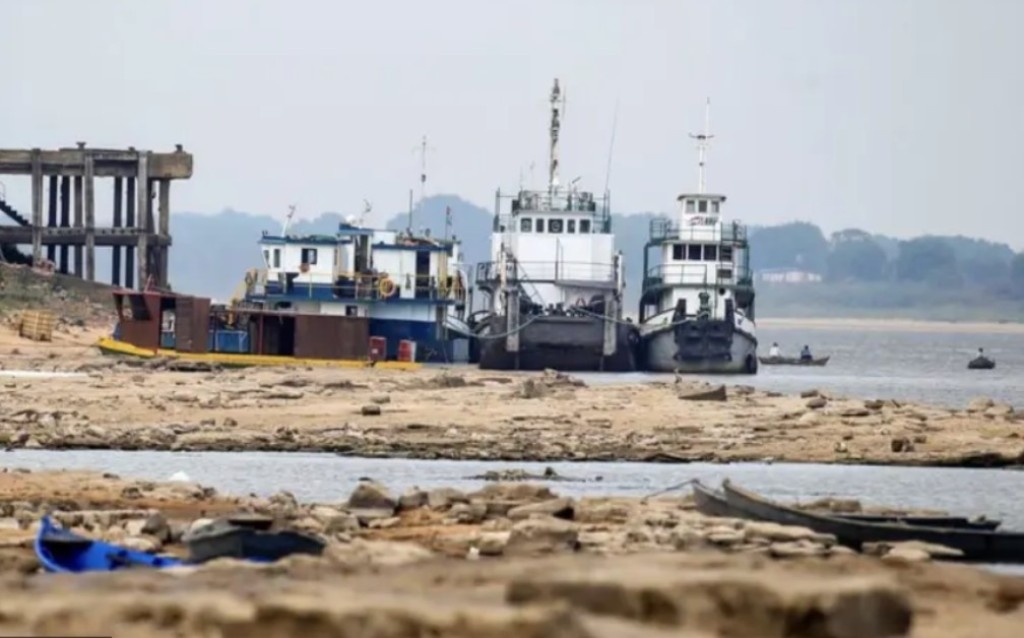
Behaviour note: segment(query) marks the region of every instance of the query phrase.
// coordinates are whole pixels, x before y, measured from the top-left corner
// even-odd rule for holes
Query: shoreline
[[[0,441],[7,449],[322,452],[351,457],[548,462],[564,461],[678,463],[782,462],[940,467],[1008,467],[1024,465],[1024,441],[1019,430],[1024,417],[1008,405],[980,399],[958,409],[896,401],[843,398],[816,390],[786,395],[741,385],[727,385],[724,400],[689,400],[711,386],[689,379],[588,385],[574,376],[551,372],[497,372],[463,368],[406,371],[279,368],[185,372],[164,371],[150,362],[114,359],[97,354],[60,357],[21,355],[9,357],[19,368],[86,373],[84,379],[11,377],[0,379],[6,397],[0,408]]]

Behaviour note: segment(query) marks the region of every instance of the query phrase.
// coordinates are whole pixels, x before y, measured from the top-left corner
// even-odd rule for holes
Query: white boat
[[[472,356],[483,369],[536,369],[628,371],[635,370],[635,351],[638,341],[637,329],[622,316],[624,282],[622,257],[614,248],[608,193],[598,199],[593,193],[577,189],[578,177],[566,188],[559,183],[558,142],[561,108],[561,92],[556,78],[551,95],[550,154],[548,189],[541,191],[522,189],[509,198],[497,191],[491,245],[491,261],[477,265],[475,284],[487,297],[487,309],[475,314],[472,324],[477,335]],[[504,200],[511,200],[507,211],[501,208]]]
[[[648,370],[699,373],[756,373],[758,365],[755,317],[755,296],[746,227],[738,222],[723,221],[721,214],[726,199],[724,195],[707,193],[705,187],[705,149],[710,137],[706,121],[704,133],[691,136],[698,140],[699,173],[697,193],[679,195],[678,221],[664,219],[652,221],[650,238],[645,248],[644,275],[639,312],[640,333],[642,346],[641,365]],[[657,253],[657,261],[648,260],[652,249]]]

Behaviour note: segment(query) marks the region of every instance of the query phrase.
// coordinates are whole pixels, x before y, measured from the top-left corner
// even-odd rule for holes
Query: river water
[[[765,353],[772,342],[778,342],[784,355],[796,356],[804,344],[809,345],[816,356],[830,355],[831,359],[825,367],[781,366],[760,366],[757,375],[713,378],[705,377],[709,381],[751,385],[763,389],[790,393],[815,388],[847,396],[866,398],[888,398],[962,408],[974,397],[984,396],[1024,408],[1024,335],[1004,333],[983,334],[948,331],[917,332],[893,330],[858,330],[827,328],[760,327],[758,331],[760,350]],[[629,374],[578,374],[590,383],[614,383],[667,377],[645,373]],[[965,369],[968,362],[975,354],[979,346],[998,363],[994,370],[974,371]]]

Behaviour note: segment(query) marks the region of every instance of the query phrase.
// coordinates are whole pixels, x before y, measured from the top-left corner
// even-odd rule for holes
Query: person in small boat
[[[813,359],[809,346],[805,345],[801,351],[800,356],[800,361],[809,361]]]
[[[768,354],[769,358],[779,358],[781,355],[779,346],[777,342],[773,342],[771,346]]]

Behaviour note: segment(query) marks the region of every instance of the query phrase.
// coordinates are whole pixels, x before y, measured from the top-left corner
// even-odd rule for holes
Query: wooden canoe
[[[748,518],[809,528],[816,532],[835,536],[839,543],[858,550],[866,543],[916,541],[944,546],[963,552],[957,560],[975,562],[1024,564],[1024,532],[995,531],[984,529],[962,529],[920,526],[892,523],[865,522],[807,512],[773,502],[738,487],[726,479],[722,488],[727,504]]]
[[[949,515],[920,515],[844,513],[809,512],[852,521],[960,529],[995,530],[1001,525],[1001,521],[989,519],[971,519],[966,517]],[[724,493],[695,481],[693,488],[696,507],[699,512],[709,516],[737,518],[751,518],[742,511],[729,505]]]
[[[790,365],[813,366],[825,366],[830,359],[830,355],[808,360],[804,360],[797,357],[758,357],[759,362],[764,365]]]

